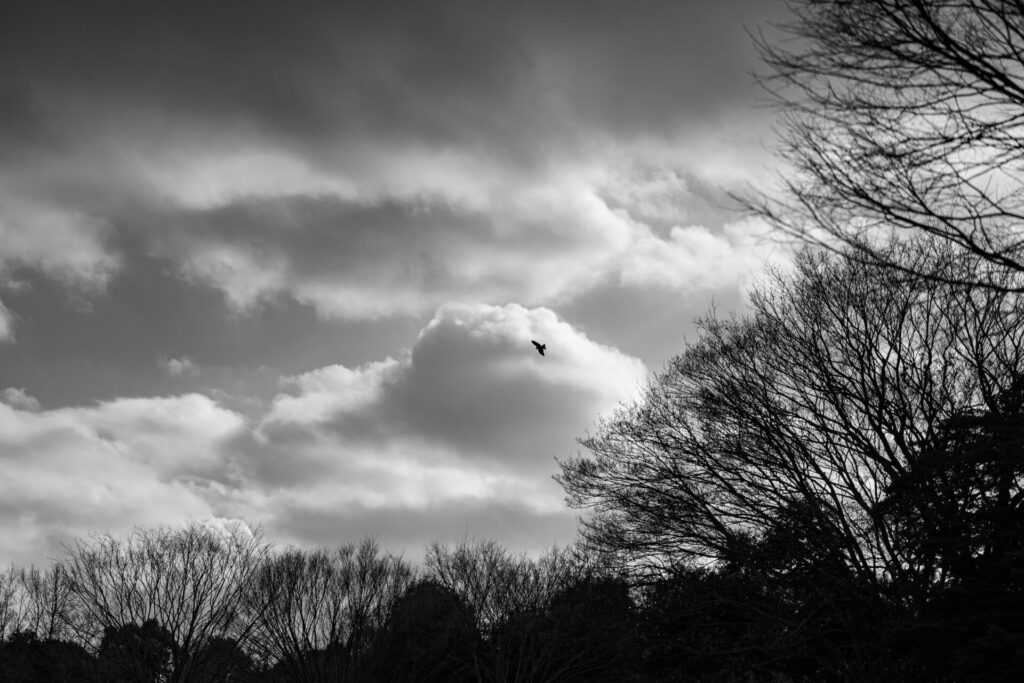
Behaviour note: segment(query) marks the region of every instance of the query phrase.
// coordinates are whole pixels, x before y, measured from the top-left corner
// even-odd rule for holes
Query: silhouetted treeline
[[[644,635],[657,645],[644,653],[644,671],[664,662],[664,680],[706,679],[840,681],[1024,681],[1024,294],[1024,273],[988,274],[998,287],[976,287],[958,274],[971,263],[930,242],[893,244],[885,258],[905,265],[902,271],[814,251],[801,251],[792,270],[775,274],[753,291],[749,316],[702,320],[699,338],[652,381],[644,400],[602,422],[596,433],[582,442],[589,452],[563,463],[560,478],[574,505],[591,509],[580,528],[585,540],[611,558],[636,587]],[[911,276],[924,268],[947,277]]]
[[[430,546],[424,566],[416,569],[399,557],[381,552],[371,540],[330,550],[276,550],[244,529],[231,533],[197,524],[179,529],[140,529],[126,538],[98,537],[72,546],[64,559],[47,570],[10,568],[0,579],[0,681],[169,681],[617,681],[630,679],[639,656],[638,615],[627,584],[599,567],[581,551],[554,550],[537,559],[515,556],[490,542]]]

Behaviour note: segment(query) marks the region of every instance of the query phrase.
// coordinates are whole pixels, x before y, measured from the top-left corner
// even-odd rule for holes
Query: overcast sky
[[[693,332],[693,320],[710,309],[742,310],[745,289],[767,262],[786,259],[756,223],[729,208],[726,192],[762,182],[770,172],[770,119],[748,74],[758,63],[747,33],[782,15],[778,5],[764,1],[328,2],[68,2],[5,2],[0,15],[0,562],[47,562],[70,537],[194,519],[243,519],[280,544],[337,544],[369,534],[415,558],[432,538],[493,537],[512,548],[532,551],[573,540],[576,521],[552,475],[595,421],[631,399]],[[548,343],[545,358],[533,351],[531,338]]]

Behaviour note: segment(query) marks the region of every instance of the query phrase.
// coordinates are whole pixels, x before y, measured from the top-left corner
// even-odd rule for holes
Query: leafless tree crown
[[[798,0],[791,5],[796,17],[781,27],[791,40],[768,42],[762,37],[760,47],[769,70],[760,78],[782,111],[780,153],[787,165],[782,192],[745,200],[748,206],[788,232],[829,247],[846,249],[848,255],[899,269],[905,267],[884,248],[890,240],[923,235],[955,248],[953,255],[972,254],[973,272],[958,273],[966,283],[1005,287],[992,271],[1024,268],[1024,4],[1007,0]],[[939,268],[924,273],[950,276]]]

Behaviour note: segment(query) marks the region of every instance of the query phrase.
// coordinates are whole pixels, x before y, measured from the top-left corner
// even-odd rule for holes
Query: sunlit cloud
[[[123,533],[134,526],[179,523],[190,517],[205,517],[214,513],[209,498],[216,491],[218,480],[227,476],[217,458],[218,444],[241,426],[240,417],[215,405],[204,397],[194,396],[118,400],[94,407],[39,411],[24,398],[12,402],[8,394],[0,408],[0,512],[5,533],[0,543],[0,554],[5,560],[26,561],[58,556],[63,542],[92,533]]]
[[[7,307],[0,300],[0,343],[11,342],[15,340],[14,322],[13,315]]]
[[[108,250],[104,243],[110,232],[110,226],[105,220],[90,215],[84,211],[17,201],[0,193],[0,278],[13,267],[25,266],[38,268],[72,286],[102,287],[118,267],[118,256]]]
[[[15,409],[30,412],[38,411],[41,407],[38,399],[28,394],[24,388],[14,387],[9,387],[0,392],[0,401]]]
[[[322,531],[301,529],[354,515],[365,518],[377,511],[383,520],[415,516],[423,526],[435,514],[449,527],[460,509],[467,514],[491,504],[517,511],[506,523],[491,518],[486,529],[509,538],[521,538],[524,530],[516,526],[529,518],[556,520],[561,531],[572,526],[558,486],[551,481],[556,457],[567,457],[598,415],[636,397],[648,373],[641,361],[591,340],[549,310],[515,305],[451,304],[440,307],[409,348],[399,356],[348,369],[336,364],[284,379],[281,392],[260,420],[253,422],[200,394],[116,399],[93,406],[44,410],[24,389],[11,387],[0,393],[0,489],[7,507],[0,507],[0,521],[17,530],[10,545],[0,546],[0,555],[21,557],[17,542],[55,550],[74,533],[126,530],[135,524],[169,523],[212,517],[246,520],[299,544],[318,540]],[[547,355],[539,356],[529,341],[540,338],[547,344]],[[397,543],[395,523],[381,524],[393,534],[384,540]],[[538,534],[538,548],[553,540]]]

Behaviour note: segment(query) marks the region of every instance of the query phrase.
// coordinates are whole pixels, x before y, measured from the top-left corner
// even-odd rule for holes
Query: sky
[[[279,545],[335,545],[373,534],[383,546],[417,556],[426,542],[485,536],[527,553],[574,540],[577,518],[552,476],[599,420],[637,398],[648,380],[695,335],[694,320],[710,310],[743,312],[746,290],[767,264],[785,262],[787,253],[758,222],[733,208],[727,194],[765,183],[772,173],[772,117],[749,73],[759,65],[749,34],[784,16],[778,3],[756,0],[697,3],[665,0],[363,2],[68,2],[4,3],[0,13],[0,562],[46,563],[75,537],[198,520],[242,520]],[[529,344],[532,338],[548,344],[543,358]]]

